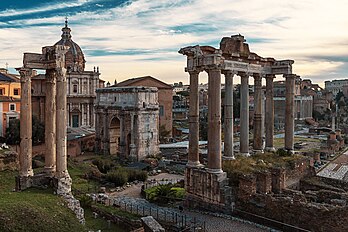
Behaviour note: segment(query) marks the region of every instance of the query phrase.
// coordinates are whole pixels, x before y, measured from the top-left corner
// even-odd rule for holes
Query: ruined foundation
[[[216,173],[209,173],[206,169],[197,167],[187,167],[185,171],[185,186],[186,192],[185,205],[190,208],[207,209],[216,212],[224,212],[226,213],[231,211],[231,203],[232,205],[231,193],[232,189],[228,185],[228,180],[226,172]]]

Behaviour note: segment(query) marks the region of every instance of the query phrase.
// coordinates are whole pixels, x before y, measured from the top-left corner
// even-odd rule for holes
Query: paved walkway
[[[270,231],[270,230],[262,226],[257,225],[257,224],[236,218],[231,217],[227,218],[217,217],[217,216],[190,211],[185,210],[181,211],[177,209],[173,208],[165,207],[161,207],[155,204],[150,203],[144,199],[135,198],[129,197],[122,196],[118,197],[111,197],[114,204],[130,212],[136,213],[145,216],[150,215],[157,219],[164,221],[177,223],[175,224],[180,225],[193,225],[193,222],[200,227],[204,226],[207,232],[253,232]]]

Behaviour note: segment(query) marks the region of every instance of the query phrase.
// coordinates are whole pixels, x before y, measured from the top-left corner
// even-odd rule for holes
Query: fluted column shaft
[[[234,73],[230,71],[225,71],[225,87],[224,108],[224,159],[234,159],[233,140],[233,126],[234,122],[233,117],[233,79]]]
[[[265,118],[265,131],[266,137],[265,146],[267,151],[275,151],[273,142],[274,134],[274,101],[273,96],[274,98],[273,80],[275,77],[275,75],[266,75],[266,104],[265,109],[266,107]]]
[[[67,91],[66,72],[66,68],[60,68],[57,71],[56,97],[56,177],[63,177],[68,176],[67,167],[67,133],[66,129],[67,117],[67,109],[66,111],[67,103]]]
[[[254,74],[254,110],[253,131],[254,132],[253,139],[253,149],[256,151],[262,151],[263,147],[262,146],[262,77],[258,74]]]
[[[46,148],[45,155],[45,172],[49,175],[54,175],[56,168],[56,70],[46,70],[46,85],[45,108],[45,150]]]
[[[285,149],[289,151],[293,151],[294,147],[294,107],[295,87],[295,79],[296,75],[292,74],[288,75],[285,75],[286,81],[285,88],[286,86],[286,94],[285,105],[286,103],[285,112]]]
[[[214,173],[218,173],[222,172],[221,165],[221,70],[217,68],[213,68],[208,70],[208,170]]]
[[[32,121],[31,98],[31,82],[32,70],[30,69],[21,68],[19,71],[21,76],[20,80],[21,84],[21,101],[20,112],[21,110],[20,119],[20,139],[21,137],[20,146],[20,155],[19,157],[20,167],[19,176],[24,177],[33,176],[32,163]]]
[[[187,165],[190,166],[196,166],[200,164],[199,157],[199,94],[198,86],[199,78],[199,72],[197,71],[191,71],[190,73],[189,71],[190,77],[190,93],[189,98],[190,96],[189,118],[189,148],[188,161]]]
[[[249,156],[249,83],[248,79],[249,77],[246,73],[242,73],[240,74],[241,78],[241,90],[240,88],[241,93],[241,97],[240,102],[241,100],[240,113],[240,152],[242,155]]]

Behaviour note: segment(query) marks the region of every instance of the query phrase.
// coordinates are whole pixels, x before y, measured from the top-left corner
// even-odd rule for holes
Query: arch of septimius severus
[[[224,131],[224,159],[234,159],[233,142],[233,76],[238,74],[241,78],[240,153],[249,156],[249,78],[253,76],[255,92],[254,103],[255,107],[254,114],[254,128],[253,151],[263,151],[262,132],[262,78],[266,78],[265,134],[266,138],[265,149],[273,152],[274,114],[273,91],[273,80],[276,75],[284,75],[286,82],[285,142],[285,149],[292,153],[294,142],[294,92],[296,75],[292,74],[292,68],[293,60],[277,60],[273,58],[264,58],[250,51],[244,37],[240,35],[236,35],[229,37],[224,37],[220,43],[220,49],[209,46],[191,46],[180,49],[179,53],[187,56],[187,66],[185,70],[190,76],[189,141],[189,154],[185,177],[185,188],[187,192],[187,203],[193,205],[205,205],[210,208],[217,206],[217,209],[231,205],[230,190],[226,174],[222,169],[221,138],[221,74],[225,74],[225,100]],[[199,73],[204,71],[208,73],[208,161],[207,168],[200,164],[199,157],[199,97],[198,93]]]
[[[67,123],[67,89],[65,59],[65,55],[69,47],[61,45],[42,47],[42,54],[28,53],[24,53],[23,63],[23,67],[16,69],[20,72],[21,90],[21,98],[20,141],[20,153],[19,157],[20,165],[19,175],[16,179],[16,190],[22,190],[35,185],[39,185],[44,182],[49,182],[53,177],[53,182],[58,194],[64,194],[70,192],[71,188],[71,179],[67,170],[67,133],[66,129]],[[40,174],[34,175],[32,167],[32,121],[31,88],[31,79],[34,74],[33,69],[39,69],[46,70],[46,94],[45,99],[46,103],[45,112],[45,144],[46,148],[45,155],[45,172]]]

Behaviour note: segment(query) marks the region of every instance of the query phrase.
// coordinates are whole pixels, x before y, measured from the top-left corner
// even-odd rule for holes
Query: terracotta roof
[[[109,86],[112,87],[116,87],[133,86],[139,86],[136,83],[146,79],[154,80],[153,81],[158,83],[162,86],[150,86],[152,87],[156,87],[160,89],[172,89],[172,86],[155,78],[151,76],[144,76],[142,77],[138,77],[129,79],[121,82],[115,85]]]

